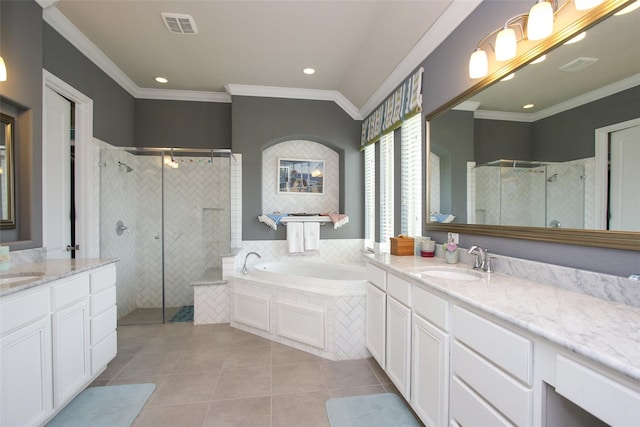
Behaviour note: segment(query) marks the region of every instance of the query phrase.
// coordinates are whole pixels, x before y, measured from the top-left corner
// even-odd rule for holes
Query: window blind
[[[382,136],[380,140],[380,226],[380,249],[384,252],[389,252],[390,248],[390,243],[389,238],[394,236],[394,131]]]
[[[375,196],[376,192],[375,179],[375,145],[368,145],[364,151],[364,166],[365,206],[364,205],[365,212],[365,248],[374,248],[375,232]]]
[[[421,115],[417,115],[404,121],[401,128],[401,233],[410,236],[417,236],[422,234],[422,143],[422,125]]]

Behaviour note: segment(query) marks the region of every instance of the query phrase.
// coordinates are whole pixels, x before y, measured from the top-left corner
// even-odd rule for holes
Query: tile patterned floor
[[[331,397],[371,394],[397,391],[388,378],[373,359],[334,362],[234,329],[227,324],[194,326],[190,323],[123,326],[118,327],[118,354],[92,386],[152,382],[158,386],[134,423],[133,427],[154,426],[208,427],[212,426],[319,427],[329,426],[324,404]]]

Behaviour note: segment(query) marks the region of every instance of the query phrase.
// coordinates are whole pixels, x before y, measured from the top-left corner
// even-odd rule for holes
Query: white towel
[[[320,222],[304,222],[303,228],[304,240],[304,251],[319,251],[320,229]]]
[[[291,254],[300,254],[304,252],[304,243],[303,224],[298,222],[289,222],[286,226],[287,230],[287,234],[288,252]]]

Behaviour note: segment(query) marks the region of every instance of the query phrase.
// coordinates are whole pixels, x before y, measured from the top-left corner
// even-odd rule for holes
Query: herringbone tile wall
[[[302,140],[282,142],[266,149],[262,154],[262,204],[263,214],[277,211],[288,213],[295,212],[322,213],[339,210],[339,157],[338,153],[323,145],[315,142]],[[320,195],[316,194],[286,194],[278,193],[278,158],[289,159],[302,159],[325,160],[324,193]]]

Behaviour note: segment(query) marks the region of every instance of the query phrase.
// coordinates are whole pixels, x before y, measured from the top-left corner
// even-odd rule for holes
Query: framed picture
[[[325,161],[321,160],[299,159],[278,159],[278,193],[305,194],[313,194],[318,195],[323,194],[324,188]]]

